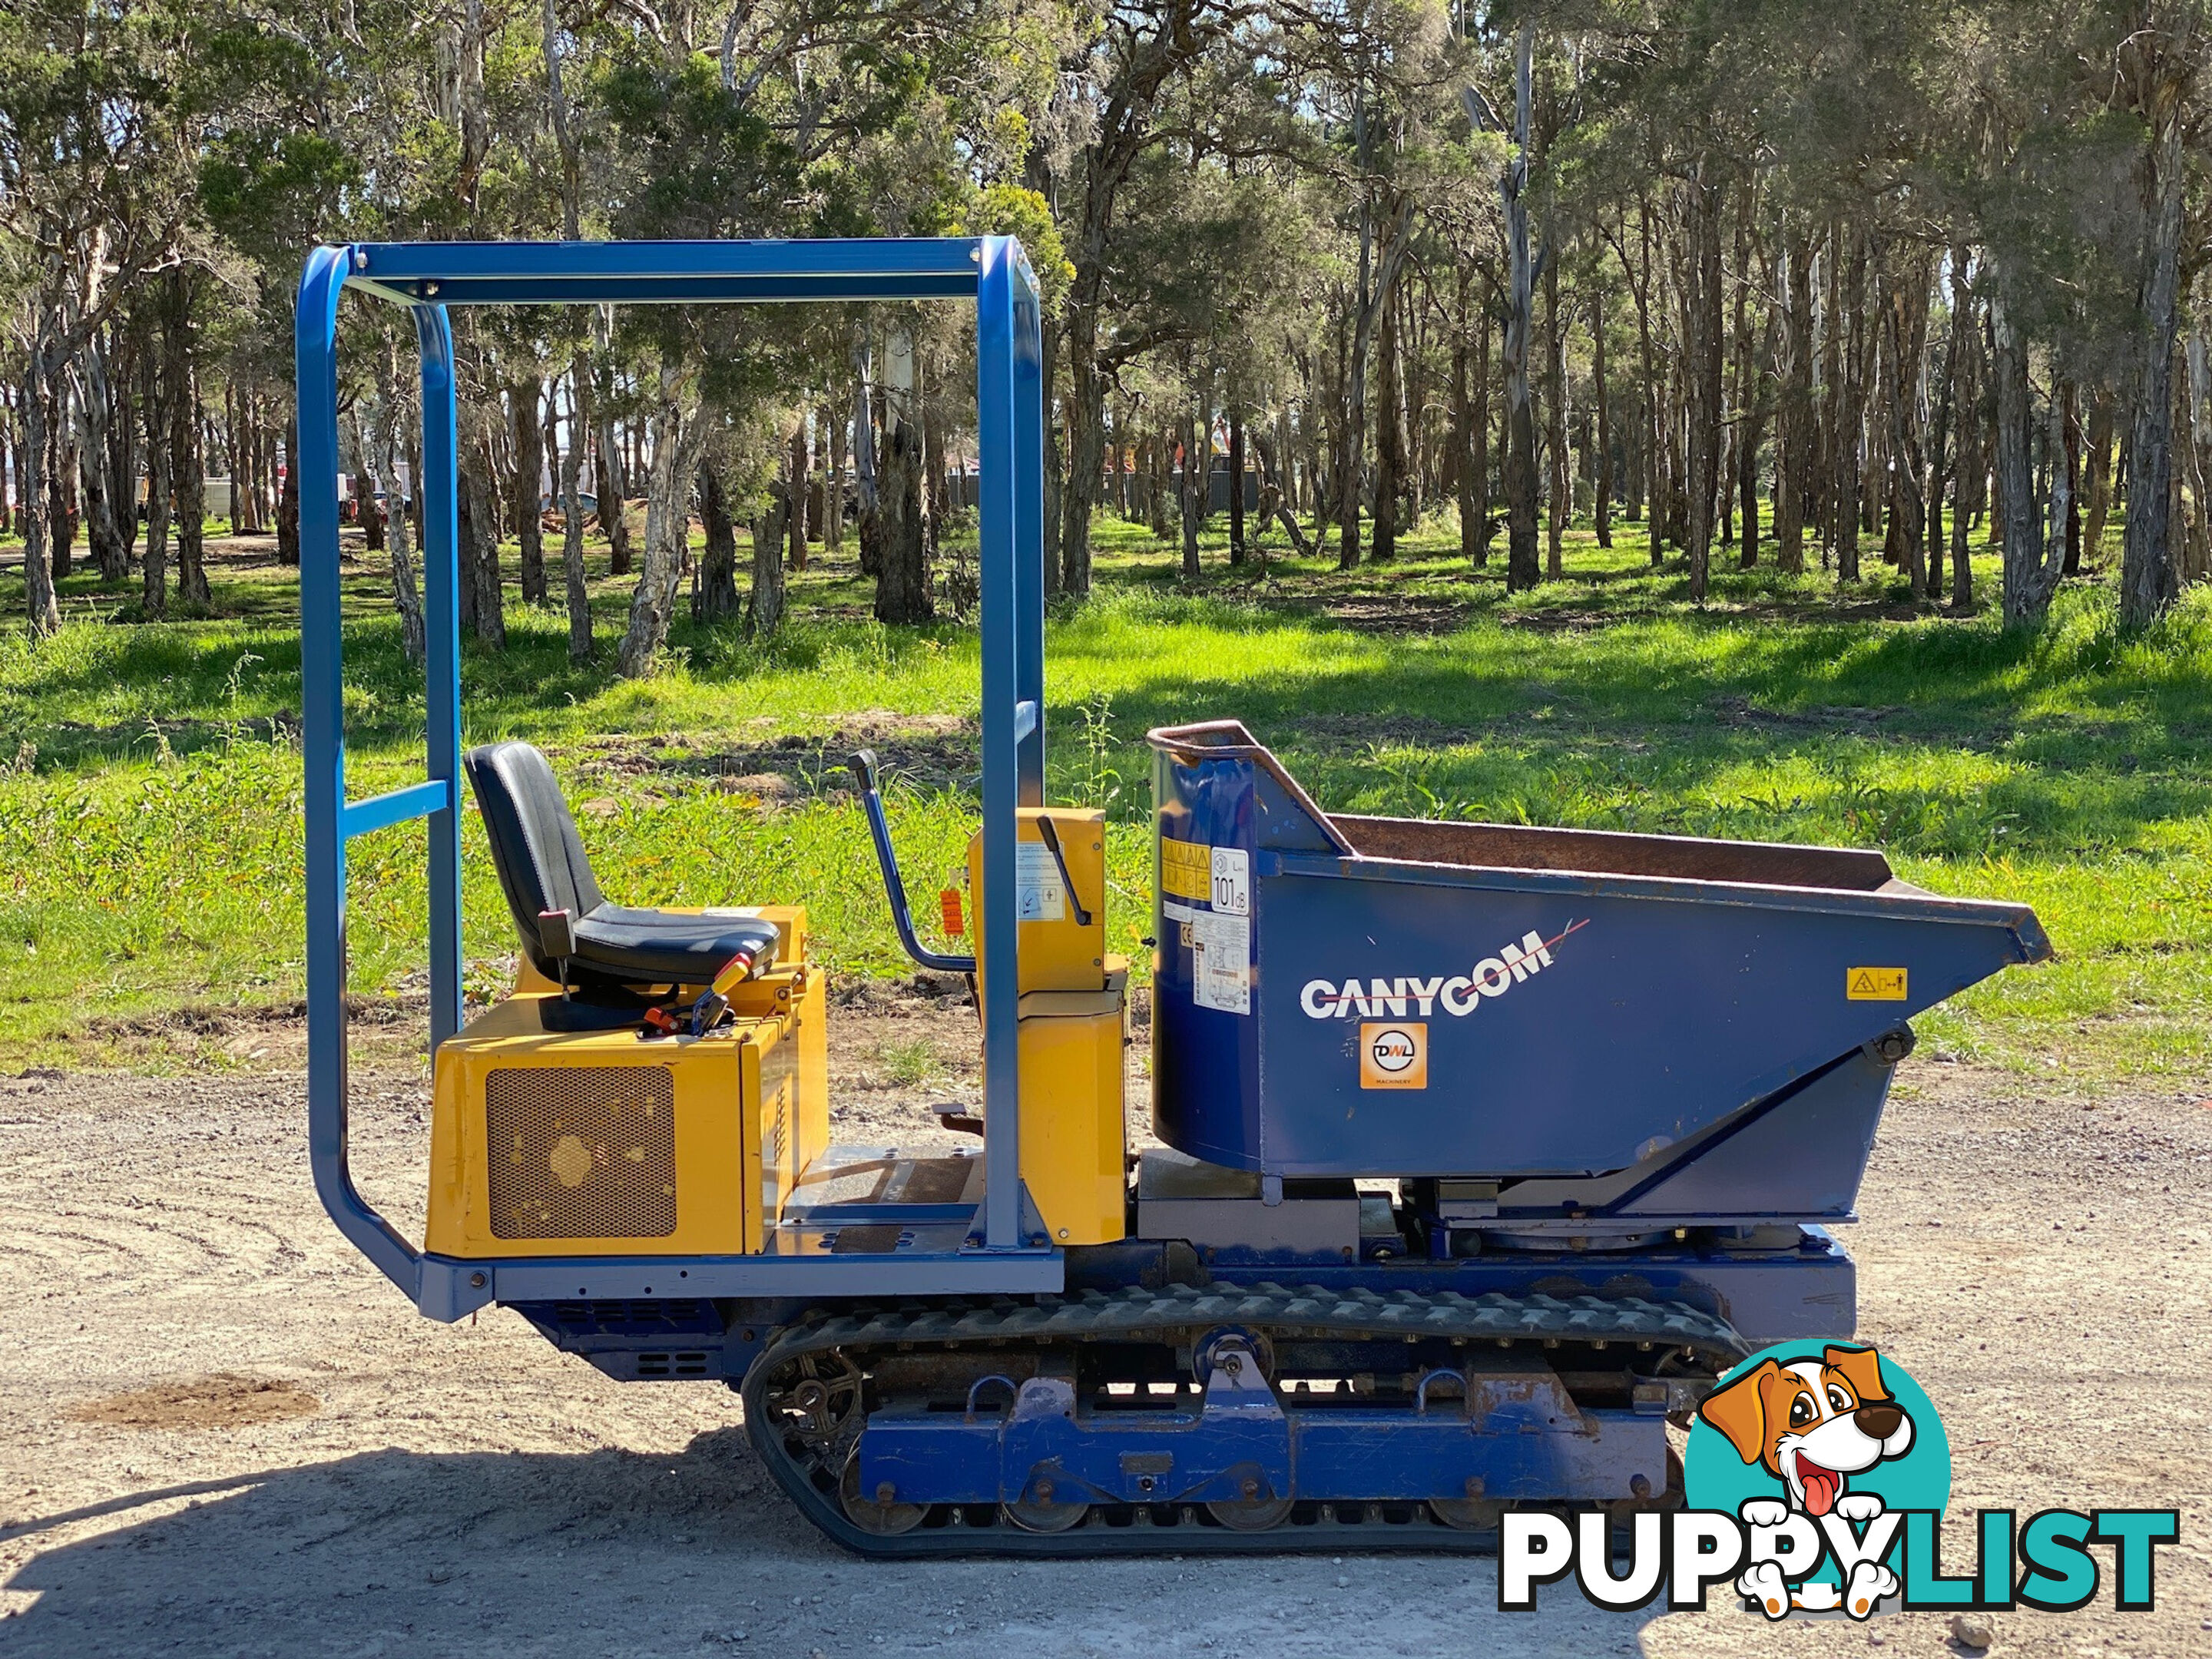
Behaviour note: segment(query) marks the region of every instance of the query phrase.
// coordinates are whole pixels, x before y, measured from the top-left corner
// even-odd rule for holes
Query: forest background
[[[1237,714],[1345,808],[1880,845],[1926,885],[2033,900],[2060,943],[2057,964],[1988,986],[1929,1023],[1940,1053],[2101,1080],[2205,1066],[2212,963],[2212,364],[2206,353],[2212,6],[2039,0],[1583,0],[1577,3],[781,0],[726,8],[637,0],[258,4],[21,0],[0,21],[0,603],[14,616],[0,669],[0,1062],[252,1065],[300,993],[297,478],[290,469],[290,296],[307,247],[335,240],[1017,234],[1045,283],[1054,788],[1115,811],[1118,932],[1144,931],[1147,724]],[[888,972],[895,952],[836,757],[854,740],[884,747],[924,879],[953,867],[974,810],[973,324],[954,306],[744,310],[516,310],[459,316],[468,738],[527,734],[553,748],[611,889],[633,902],[805,898],[841,971]],[[343,322],[349,720],[358,788],[419,766],[422,635],[412,350],[392,309],[359,306]],[[403,826],[360,843],[354,873],[356,989],[401,1024],[421,999],[422,832]],[[482,857],[470,860],[474,988],[494,989],[510,948]]]

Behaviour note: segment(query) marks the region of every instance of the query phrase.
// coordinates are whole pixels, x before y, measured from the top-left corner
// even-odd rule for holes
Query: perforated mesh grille
[[[672,1080],[665,1066],[507,1068],[488,1073],[485,1090],[492,1232],[501,1239],[641,1238],[667,1237],[677,1227]]]

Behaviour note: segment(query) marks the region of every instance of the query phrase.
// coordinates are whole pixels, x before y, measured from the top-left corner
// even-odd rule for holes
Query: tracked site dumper
[[[1045,801],[1040,357],[1036,289],[1018,244],[988,239],[792,242],[385,245],[319,248],[307,263],[299,312],[312,1161],[322,1201],[354,1243],[432,1319],[503,1304],[561,1348],[621,1380],[715,1379],[738,1391],[753,1445],[800,1511],[842,1545],[873,1555],[1486,1547],[1511,1506],[1634,1511],[1680,1501],[1668,1434],[1736,1358],[1775,1340],[1853,1334],[1856,1273],[1833,1229],[1848,1221],[1911,1016],[2049,945],[2027,907],[1936,896],[1897,879],[1875,852],[1330,814],[1242,724],[1219,718],[1153,732],[1152,1121],[1164,1147],[1129,1155],[1124,1098],[1129,964],[1109,950],[1105,815]],[[520,741],[460,750],[451,305],[846,301],[935,298],[976,304],[981,504],[981,804],[966,872],[975,955],[927,946],[914,927],[871,757],[852,762],[901,940],[924,966],[972,975],[984,1045],[979,1140],[969,1156],[842,1143],[828,1085],[827,997],[801,894],[730,893],[727,908],[623,908],[603,895],[550,766]],[[336,319],[347,287],[411,308],[422,354],[429,675],[426,780],[382,797],[346,799],[338,581]],[[427,1236],[418,1248],[368,1206],[347,1171],[345,845],[354,836],[419,816],[428,820],[434,1093]],[[477,803],[521,950],[512,994],[462,1023],[459,823],[465,791]]]

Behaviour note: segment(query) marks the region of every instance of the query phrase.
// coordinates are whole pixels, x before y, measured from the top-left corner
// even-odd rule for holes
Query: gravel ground
[[[715,1383],[613,1384],[499,1310],[450,1328],[421,1321],[340,1239],[314,1204],[305,1162],[298,1077],[0,1079],[0,1651],[11,1655],[587,1655],[1267,1651],[1277,1655],[1944,1651],[1945,1626],[1932,1614],[1774,1630],[1732,1608],[1697,1615],[1600,1615],[1561,1586],[1531,1615],[1498,1615],[1488,1561],[1345,1558],[871,1565],[847,1557],[796,1519],[750,1452],[734,1396]],[[2182,1540],[2162,1552],[2157,1612],[2057,1616],[1996,1614],[1996,1651],[2086,1656],[2212,1652],[2212,1111],[2197,1091],[2080,1101],[1954,1066],[1915,1063],[1885,1126],[1851,1242],[1862,1264],[1862,1333],[1906,1364],[1942,1408],[1957,1457],[1954,1509],[2182,1505]],[[848,1139],[917,1140],[920,1101],[972,1079],[972,1014],[918,1005],[840,1011],[841,1119]],[[419,1087],[401,1074],[357,1078],[356,1170],[396,1221],[416,1224],[427,1113]],[[945,1054],[943,1084],[892,1086],[878,1075],[887,1047],[921,1033]]]

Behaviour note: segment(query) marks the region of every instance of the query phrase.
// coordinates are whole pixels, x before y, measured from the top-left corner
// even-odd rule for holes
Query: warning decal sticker
[[[1846,1000],[1900,1001],[1907,999],[1907,970],[1902,967],[1854,966],[1847,969]]]
[[[1064,918],[1066,895],[1058,865],[1049,848],[1041,842],[1017,842],[1017,877],[1018,920],[1024,921],[1058,921]]]
[[[1207,844],[1179,841],[1163,836],[1158,842],[1160,855],[1160,884],[1163,894],[1185,899],[1210,902],[1212,892],[1213,849]]]
[[[1193,998],[1194,1005],[1245,1016],[1250,1012],[1249,918],[1196,911],[1188,923],[1193,952]]]

